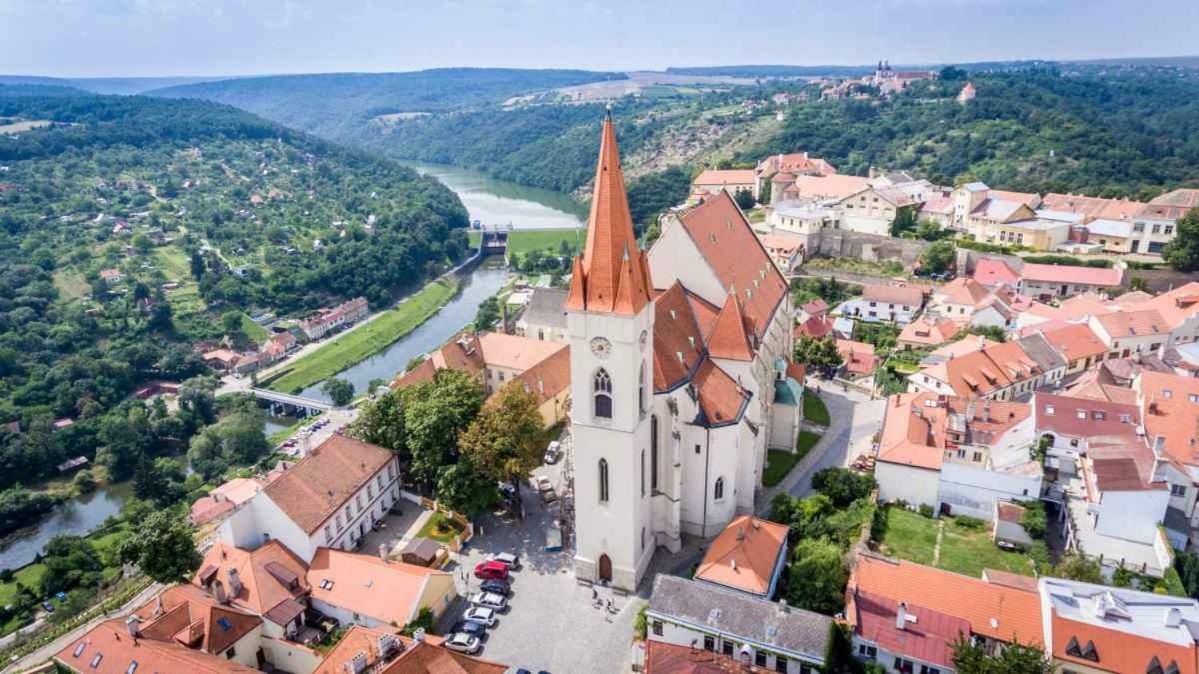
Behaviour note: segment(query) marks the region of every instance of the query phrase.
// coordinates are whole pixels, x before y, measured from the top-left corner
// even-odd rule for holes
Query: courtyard
[[[1031,576],[1034,572],[1034,560],[1026,553],[999,549],[992,540],[990,523],[968,518],[943,517],[934,519],[901,507],[889,506],[886,510],[886,527],[879,551],[886,555],[978,578],[984,569],[993,569]]]

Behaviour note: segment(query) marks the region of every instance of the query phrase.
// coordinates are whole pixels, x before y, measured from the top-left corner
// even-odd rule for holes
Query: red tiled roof
[[[753,185],[758,181],[755,171],[751,169],[729,169],[725,170],[705,169],[691,182],[697,186],[730,186]]]
[[[140,632],[143,637],[159,641],[176,641],[185,646],[198,649],[211,654],[220,654],[263,623],[259,617],[221,604],[217,599],[200,588],[192,585],[177,585],[165,589],[156,599],[152,599],[133,613],[141,619]],[[160,599],[163,612],[158,612]]]
[[[570,365],[570,346],[565,346],[519,375],[517,379],[525,385],[526,389],[536,394],[541,402],[553,398],[563,391],[569,388],[571,382]]]
[[[846,610],[847,618],[853,626],[857,613],[852,601],[855,590],[920,607],[965,620],[970,624],[971,632],[1009,643],[1015,638],[1022,644],[1042,643],[1040,599],[1037,594],[905,561],[894,561],[863,553],[859,558],[849,583],[847,594],[851,601]]]
[[[1165,338],[1171,330],[1157,310],[1144,310],[1116,312],[1095,316],[1094,320],[1114,339],[1137,336],[1161,335]]]
[[[1199,465],[1199,448],[1196,444],[1196,439],[1199,435],[1199,401],[1199,379],[1171,374],[1143,371],[1135,381],[1133,388],[1139,392],[1139,402],[1149,442],[1154,444],[1158,437],[1162,438],[1166,451],[1177,460],[1187,465]]]
[[[989,291],[985,286],[971,278],[965,277],[958,277],[934,291],[935,296],[938,301],[943,303],[976,306],[987,296]]]
[[[1133,673],[1150,672],[1150,662],[1157,656],[1162,672],[1173,662],[1177,664],[1179,674],[1197,674],[1196,649],[1193,641],[1188,639],[1190,645],[1184,646],[1123,631],[1064,618],[1050,606],[1053,649],[1052,655],[1054,659],[1108,672]],[[1099,661],[1095,662],[1067,653],[1067,648],[1073,639],[1082,649],[1089,643],[1093,644]]]
[[[904,628],[897,628],[899,601],[872,593],[858,590],[853,598],[856,632],[861,638],[873,642],[882,650],[916,659],[926,663],[951,668],[953,664],[953,645],[959,638],[970,634],[971,626],[968,620],[935,611],[911,602],[906,602]]]
[[[1062,396],[1037,391],[1031,401],[1036,408],[1037,434],[1048,432],[1074,438],[1087,437],[1091,445],[1120,445],[1142,443],[1137,434],[1140,412],[1135,406],[1090,399]]]
[[[707,347],[712,357],[741,361],[752,361],[754,353],[746,333],[747,323],[736,295],[730,293],[707,340]]]
[[[304,577],[308,566],[283,544],[274,538],[253,551],[248,551],[218,541],[205,555],[198,572],[192,581],[194,586],[203,587],[206,581],[219,580],[233,605],[259,615],[265,615],[283,602],[303,596],[309,589]],[[241,588],[235,595],[232,591],[230,569],[235,569]]]
[[[977,263],[972,279],[988,287],[1003,284],[1015,287],[1021,277],[1001,259],[993,258],[983,258]]]
[[[579,311],[585,310],[630,315],[637,314],[650,300],[649,291],[653,287],[644,255],[638,246],[632,224],[620,163],[619,152],[613,123],[610,115],[604,120],[589,218],[586,244],[582,255],[576,258],[566,308]]]
[[[122,618],[116,618],[100,623],[71,642],[54,656],[54,660],[74,671],[92,674],[128,674],[133,661],[138,662],[138,670],[145,672],[187,672],[191,674],[251,674],[259,671],[223,657],[188,648],[172,640],[141,638],[135,642],[130,636]]]
[[[680,222],[702,256],[711,268],[726,293],[735,293],[754,334],[761,339],[781,301],[788,296],[787,283],[752,230],[731,196],[723,192],[682,215]]]
[[[1061,352],[1068,362],[1074,362],[1081,359],[1098,356],[1106,353],[1107,349],[1102,341],[1086,323],[1069,325],[1043,331],[1042,334],[1049,343]]]
[[[769,591],[779,557],[786,547],[789,526],[745,515],[734,519],[710,544],[694,575],[696,579],[704,580],[758,595],[764,595]]]
[[[263,493],[306,533],[312,534],[369,480],[393,459],[392,453],[386,449],[347,437],[334,434],[283,475],[264,488]]]
[[[803,335],[819,338],[825,337],[833,331],[834,319],[826,315],[811,316],[809,319],[795,327],[794,332],[796,337]]]
[[[1154,198],[1137,213],[1137,217],[1148,217],[1162,219],[1178,219],[1183,217],[1193,208],[1199,207],[1199,189],[1189,188],[1180,188]]]
[[[892,304],[905,305],[917,308],[922,305],[924,296],[922,288],[914,286],[908,286],[876,284],[870,284],[863,287],[863,299],[871,301],[884,302]]]
[[[951,339],[960,331],[962,326],[949,318],[938,318],[925,314],[904,327],[897,339],[897,343],[924,346],[933,346],[945,343]]]
[[[684,382],[704,354],[703,337],[693,311],[694,303],[688,301],[687,294],[681,283],[677,282],[655,299],[654,346],[654,385],[657,392],[668,391]]]
[[[838,339],[834,341],[837,349],[843,360],[846,370],[855,374],[868,374],[874,371],[876,364],[873,344]]]
[[[734,423],[739,420],[749,399],[749,393],[739,386],[736,381],[715,364],[711,359],[705,359],[692,379],[699,397],[698,403],[706,424],[710,426],[720,426]]]
[[[352,671],[351,661],[360,655],[365,661],[366,671],[381,674],[502,674],[508,670],[506,666],[457,653],[444,647],[438,637],[427,635],[424,641],[418,642],[387,629],[368,628],[353,624],[346,632],[312,674],[345,674]],[[380,642],[385,639],[393,639],[396,645],[387,656],[380,649]]]
[[[667,643],[651,639],[645,641],[645,660],[643,671],[647,674],[758,674],[772,671],[767,669],[741,663],[738,659],[715,652]]]
[[[1122,269],[1116,268],[1102,268],[1029,263],[1025,263],[1021,271],[1021,277],[1027,281],[1055,283],[1080,284],[1107,287],[1115,287],[1120,285],[1123,275]]]
[[[322,547],[317,549],[306,575],[312,598],[378,620],[402,626],[415,618],[419,612],[422,595],[431,576],[449,576],[446,572],[402,562],[385,561],[374,555],[360,554]],[[330,587],[322,587],[323,581],[333,581]]]

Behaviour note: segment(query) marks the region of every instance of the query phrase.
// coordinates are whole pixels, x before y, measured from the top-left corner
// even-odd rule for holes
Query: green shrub
[[[989,524],[985,521],[978,518],[966,516],[957,516],[954,520],[959,527],[965,529],[977,531],[984,530]]]
[[[934,510],[932,506],[927,504],[921,504],[918,510],[921,515],[927,518],[933,518]]]

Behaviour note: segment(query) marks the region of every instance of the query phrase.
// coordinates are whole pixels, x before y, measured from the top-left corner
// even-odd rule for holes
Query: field
[[[66,302],[86,296],[91,292],[90,286],[82,274],[76,270],[69,270],[59,269],[54,272],[53,279],[54,286],[59,291],[60,301]]]
[[[260,345],[272,335],[267,329],[256,323],[247,315],[243,312],[242,317],[242,331],[245,333],[252,343]]]
[[[270,383],[270,388],[276,391],[294,393],[334,375],[352,365],[382,350],[420,325],[439,310],[457,292],[457,282],[444,280],[433,281],[395,308],[386,310],[369,323],[337,338],[291,364],[283,376]]]
[[[977,578],[987,568],[1002,570],[1024,575],[1032,575],[1033,569],[1030,557],[1022,553],[1002,550],[991,541],[989,522],[978,529],[965,525],[957,518],[947,517],[933,519],[900,507],[891,506],[886,511],[886,531],[882,545],[884,554]]]
[[[558,251],[562,242],[566,241],[573,251],[578,251],[585,236],[585,229],[547,229],[545,230],[518,230],[510,232],[508,238],[508,254],[523,254],[533,250],[547,250]],[[482,234],[478,231],[473,230],[468,233],[471,246],[477,246]]]
[[[41,127],[48,126],[53,122],[46,120],[22,120],[4,124],[0,124],[0,135],[23,133]]]
[[[803,414],[804,420],[816,425],[827,427],[830,423],[830,417],[826,406],[817,394],[805,391],[803,395]]]

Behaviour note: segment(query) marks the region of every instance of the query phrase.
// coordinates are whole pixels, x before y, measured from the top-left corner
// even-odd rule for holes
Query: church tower
[[[584,252],[574,260],[571,284],[566,304],[571,366],[571,425],[574,453],[575,523],[576,541],[575,576],[633,591],[654,553],[649,477],[650,417],[653,395],[653,353],[654,306],[650,295],[652,287],[646,256],[637,246],[627,200],[611,113],[604,119]]]

